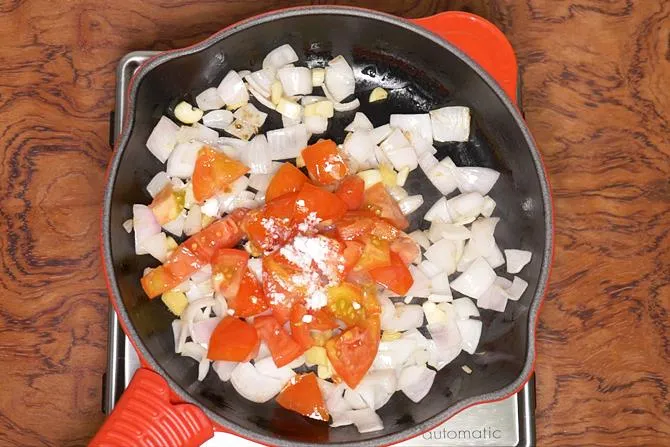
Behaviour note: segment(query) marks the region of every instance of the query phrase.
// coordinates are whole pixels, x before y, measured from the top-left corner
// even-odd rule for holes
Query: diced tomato
[[[354,267],[362,256],[364,247],[362,243],[355,241],[345,241],[345,247],[343,251],[344,263],[344,270],[343,274],[346,276]]]
[[[242,320],[236,317],[225,317],[217,326],[213,332],[209,341],[207,358],[214,361],[219,360],[238,362],[245,362],[250,360],[257,354],[260,342],[257,331],[254,327]]]
[[[336,231],[340,239],[346,241],[358,239],[370,233],[374,224],[374,219],[370,213],[366,211],[360,212],[355,212],[350,211],[335,222]]]
[[[384,220],[379,218],[375,218],[374,224],[370,230],[370,234],[380,239],[388,241],[393,241],[397,239],[403,232],[399,230],[394,226],[390,223]]]
[[[302,150],[302,155],[307,169],[312,179],[317,183],[321,185],[328,185],[333,184],[342,179],[348,174],[348,168],[343,158],[338,151],[335,142],[331,140],[321,140],[316,143]]]
[[[299,169],[292,164],[287,162],[282,165],[273,177],[267,188],[265,197],[266,203],[285,194],[299,191],[301,188],[308,180],[307,176]]]
[[[249,259],[249,254],[243,250],[227,248],[222,248],[215,253],[212,259],[212,278],[215,289],[226,298],[233,298],[237,296],[243,276],[247,268],[247,263]]]
[[[324,421],[328,421],[329,415],[315,375],[312,372],[304,374],[300,374],[293,377],[276,398],[278,404],[285,408],[296,412],[304,416]]]
[[[317,217],[323,221],[328,220],[334,220],[343,216],[347,210],[346,204],[337,196],[330,192],[306,182],[298,193],[296,200],[296,212],[300,219],[306,218],[311,212],[315,213]]]
[[[391,243],[390,250],[398,254],[405,264],[409,264],[415,261],[421,254],[420,246],[413,239],[403,232],[400,232],[399,237]]]
[[[305,298],[305,291],[304,286],[297,286],[293,281],[294,275],[299,275],[301,271],[286,260],[278,251],[263,258],[263,289],[275,316],[280,323],[285,323],[289,318],[293,304]]]
[[[383,267],[378,267],[370,270],[369,272],[374,280],[381,285],[400,295],[405,295],[414,282],[411,274],[403,260],[396,253],[391,252],[390,256],[391,260],[391,265]]]
[[[185,279],[189,277],[200,269],[207,263],[202,261],[183,244],[182,244],[172,253],[164,264],[165,270],[174,277],[180,279]]]
[[[143,289],[149,298],[154,298],[169,290],[174,288],[182,282],[180,279],[176,278],[166,271],[165,266],[158,266],[149,272],[141,278],[141,284]]]
[[[290,318],[291,326],[291,336],[302,346],[306,349],[314,345],[314,340],[311,336],[311,330],[322,331],[338,328],[338,324],[332,315],[324,308],[316,310],[308,310],[303,303],[298,302],[293,305]]]
[[[298,357],[306,350],[296,342],[282,327],[275,317],[271,315],[259,316],[254,319],[254,324],[260,337],[267,345],[276,366],[280,367],[284,366]]]
[[[378,216],[389,221],[398,229],[403,230],[409,226],[409,223],[396,202],[390,194],[386,190],[382,183],[378,183],[365,190],[364,198],[365,206],[372,211]]]
[[[363,304],[364,297],[361,288],[355,285],[345,282],[341,284],[329,287],[327,290],[328,303],[327,304],[328,309],[336,318],[341,320],[349,326],[353,325],[365,319],[366,313]]]
[[[243,223],[243,227],[246,234],[253,247],[259,251],[272,251],[282,245],[287,241],[296,233],[295,216],[295,204],[298,193],[289,193],[267,203],[263,208],[249,212]]]
[[[155,196],[152,202],[149,206],[159,224],[163,225],[177,218],[180,214],[184,207],[184,193],[174,191],[172,184],[168,184]]]
[[[363,203],[364,198],[365,184],[362,178],[356,175],[350,175],[343,179],[334,193],[344,202],[345,202],[349,210],[356,210],[360,208]]]
[[[353,270],[370,270],[379,267],[387,266],[391,264],[389,243],[390,242],[371,236],[364,239],[365,242],[362,255]]]
[[[209,263],[215,252],[220,248],[229,248],[238,244],[243,237],[243,233],[239,224],[246,211],[240,210],[214,222],[204,229],[185,241],[182,245],[186,247],[204,263]]]
[[[213,149],[210,147],[206,146],[199,150],[192,178],[193,193],[196,201],[201,202],[217,193],[217,192],[222,191],[234,181],[248,172],[250,169],[240,162],[229,157],[224,154]]]
[[[369,369],[373,362],[376,355],[380,339],[380,320],[378,315],[374,315],[366,320],[326,342],[326,351],[335,371],[349,387],[354,388],[358,385]]]
[[[256,315],[268,309],[269,307],[268,301],[259,282],[253,273],[246,269],[241,281],[237,295],[233,298],[227,299],[228,307],[234,311],[234,315],[240,317],[244,318]]]

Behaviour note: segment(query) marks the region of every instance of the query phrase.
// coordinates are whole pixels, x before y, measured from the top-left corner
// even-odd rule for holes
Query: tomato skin
[[[153,269],[141,278],[141,285],[147,296],[151,299],[156,297],[180,284],[182,282],[180,279],[176,278],[166,271],[165,267],[161,265]]]
[[[344,178],[348,173],[348,169],[346,164],[337,149],[337,146],[333,140],[321,140],[316,143],[302,150],[302,156],[310,176],[317,184],[324,185],[331,185]]]
[[[299,287],[294,284],[291,277],[302,272],[286,260],[279,252],[276,252],[264,257],[262,261],[263,269],[263,289],[266,296],[273,311],[275,318],[282,324],[289,320],[292,307],[295,303],[304,299],[305,295],[304,287]]]
[[[398,205],[391,195],[386,190],[382,183],[378,183],[365,190],[364,200],[365,206],[379,217],[387,220],[397,228],[403,230],[409,226],[409,222],[400,209]]]
[[[209,146],[205,146],[199,151],[192,178],[193,193],[196,201],[201,202],[226,188],[231,183],[248,172],[250,169],[240,162],[229,157],[222,153],[215,150]]]
[[[378,315],[374,315],[361,323],[345,331],[326,342],[326,351],[335,371],[349,387],[354,388],[358,385],[368,371],[373,362],[376,355],[380,339],[380,320]]]
[[[324,421],[328,421],[330,417],[318,384],[316,377],[313,372],[305,374],[300,374],[293,377],[276,398],[278,404],[285,408],[296,412],[302,415]]]
[[[260,209],[249,212],[244,220],[242,225],[245,233],[255,250],[262,251],[273,251],[294,236],[296,232],[296,199],[299,193],[289,193],[267,203]]]
[[[167,273],[171,274],[174,278],[184,279],[189,277],[203,267],[206,263],[203,262],[183,244],[182,244],[173,252],[163,265]]]
[[[409,264],[418,259],[421,254],[421,249],[417,242],[403,232],[400,232],[399,237],[391,243],[390,250],[398,255],[402,259],[405,264]]]
[[[345,241],[345,247],[343,251],[344,263],[344,270],[343,274],[346,276],[355,266],[357,264],[363,253],[364,246],[362,243],[355,241]]]
[[[149,206],[159,224],[163,225],[177,218],[183,209],[184,207],[184,194],[175,192],[173,189],[172,184],[168,184],[155,196],[152,202]]]
[[[256,329],[252,326],[244,321],[236,317],[225,317],[216,327],[211,336],[208,347],[207,358],[211,360],[221,360],[239,362],[244,362],[250,360],[257,354],[260,341]]]
[[[358,262],[354,268],[354,271],[364,270],[369,271],[375,268],[387,266],[391,264],[390,253],[390,242],[371,236],[364,239],[364,245],[363,252]]]
[[[338,238],[344,241],[348,241],[362,238],[370,233],[374,224],[374,219],[366,212],[352,212],[350,211],[335,222],[335,226]]]
[[[216,290],[226,298],[234,298],[238,293],[243,276],[247,268],[247,263],[249,259],[249,254],[243,250],[227,248],[222,248],[217,251],[212,259],[212,279]]]
[[[314,340],[311,336],[311,330],[323,331],[338,328],[337,322],[331,314],[324,308],[316,310],[308,310],[303,303],[298,302],[294,304],[290,314],[291,331],[291,335],[303,348],[307,349],[314,345]],[[311,321],[307,322],[302,320],[305,315],[311,316]]]
[[[347,206],[349,210],[357,210],[362,206],[364,198],[365,184],[362,178],[356,175],[350,175],[343,179],[336,190],[335,193]]]
[[[265,197],[266,203],[285,194],[299,191],[304,184],[309,180],[305,174],[292,164],[287,162],[283,164],[275,174],[267,188]]]
[[[311,184],[305,183],[299,192],[296,198],[296,212],[300,219],[305,219],[311,212],[315,213],[317,217],[323,221],[337,219],[343,216],[347,210],[346,204],[336,195]]]
[[[227,299],[228,307],[234,311],[234,315],[240,317],[244,318],[256,315],[263,312],[269,308],[269,304],[260,284],[253,273],[247,268],[241,280],[237,295],[233,298]]]
[[[271,315],[255,317],[254,321],[254,325],[260,337],[267,345],[271,353],[274,362],[277,367],[282,367],[299,357],[306,350],[301,346],[285,331],[277,320]]]
[[[217,250],[221,248],[229,248],[238,244],[243,237],[243,233],[239,224],[246,211],[241,211],[238,213],[234,213],[221,219],[217,220],[201,231],[185,241],[182,245],[186,247],[204,263],[209,263],[212,257]]]
[[[391,252],[390,256],[391,260],[391,265],[372,269],[369,272],[373,279],[379,284],[384,286],[394,292],[400,295],[405,295],[414,282],[411,274],[403,260],[395,252]]]

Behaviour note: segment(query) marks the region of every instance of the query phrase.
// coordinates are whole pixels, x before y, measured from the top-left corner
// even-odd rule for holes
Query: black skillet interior
[[[500,97],[476,72],[447,48],[389,19],[380,20],[361,14],[318,13],[281,15],[219,36],[214,43],[201,51],[179,55],[153,68],[141,76],[135,94],[131,94],[132,130],[118,162],[109,207],[109,241],[116,285],[122,302],[121,318],[130,324],[143,352],[171,382],[178,393],[199,404],[214,420],[246,436],[270,443],[353,443],[357,445],[387,443],[414,434],[445,417],[460,403],[502,397],[498,392],[516,382],[529,366],[529,309],[538,292],[547,245],[543,188],[527,139]],[[257,405],[240,397],[229,383],[222,383],[212,370],[203,382],[198,382],[196,362],[175,354],[170,324],[173,318],[159,299],[148,301],[138,283],[144,268],[157,264],[151,257],[134,255],[133,240],[122,228],[122,222],[130,217],[132,204],[151,202],[145,187],[155,173],[165,168],[144,147],[147,137],[162,114],[169,114],[177,99],[191,98],[207,87],[216,86],[229,69],[259,69],[265,53],[283,43],[290,43],[308,66],[319,66],[340,53],[355,67],[360,108],[376,126],[388,123],[390,113],[421,113],[444,105],[468,105],[474,118],[469,142],[439,144],[437,157],[451,156],[457,165],[488,166],[503,173],[491,194],[498,204],[494,215],[502,217],[495,234],[501,248],[519,248],[533,251],[533,258],[521,276],[531,284],[521,301],[509,304],[504,313],[482,311],[484,327],[479,349],[473,357],[464,353],[438,374],[430,394],[417,405],[398,392],[379,412],[384,422],[384,431],[360,435],[353,426],[334,429],[287,411],[272,402]],[[425,205],[413,215],[412,229],[428,227],[421,217],[440,195],[418,168],[412,172],[406,185],[411,194],[423,194]],[[339,113],[330,122],[327,137],[340,141],[355,112]],[[377,85],[390,91],[388,100],[371,104],[367,100],[368,92]],[[282,125],[277,113],[270,113],[262,132]],[[470,376],[464,373],[460,366],[469,365],[473,371]]]

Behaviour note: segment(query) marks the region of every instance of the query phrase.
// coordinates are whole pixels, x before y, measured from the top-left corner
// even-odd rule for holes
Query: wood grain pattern
[[[522,70],[523,102],[527,120],[543,153],[554,189],[556,218],[556,254],[550,289],[539,327],[537,370],[539,445],[603,446],[664,445],[670,444],[670,178],[670,0],[543,0],[379,1],[339,2],[383,10],[407,17],[419,17],[447,9],[464,9],[489,18],[506,32],[516,50]],[[0,355],[0,446],[84,446],[101,423],[101,376],[105,368],[107,299],[98,252],[98,216],[105,167],[110,155],[107,142],[109,110],[113,109],[115,64],[123,54],[136,49],[167,49],[194,43],[231,22],[268,10],[298,4],[286,1],[226,2],[219,0],[148,0],[90,1],[0,0],[0,123]]]

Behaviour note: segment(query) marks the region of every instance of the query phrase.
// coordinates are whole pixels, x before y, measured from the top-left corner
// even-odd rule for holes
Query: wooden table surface
[[[375,1],[356,4],[408,17],[424,16],[446,9],[464,9],[488,18],[504,30],[517,52],[523,80],[523,106],[530,127],[543,154],[553,187],[556,218],[556,251],[551,283],[539,327],[537,369],[537,445],[607,446],[670,445],[670,43],[670,0],[547,0]],[[220,0],[148,0],[86,1],[0,0],[0,256],[0,446],[83,446],[101,423],[101,376],[105,369],[108,300],[99,258],[98,223],[105,168],[111,153],[108,143],[109,113],[114,107],[115,65],[126,52],[142,49],[169,49],[197,42],[230,22],[291,4],[283,1],[227,2]]]

